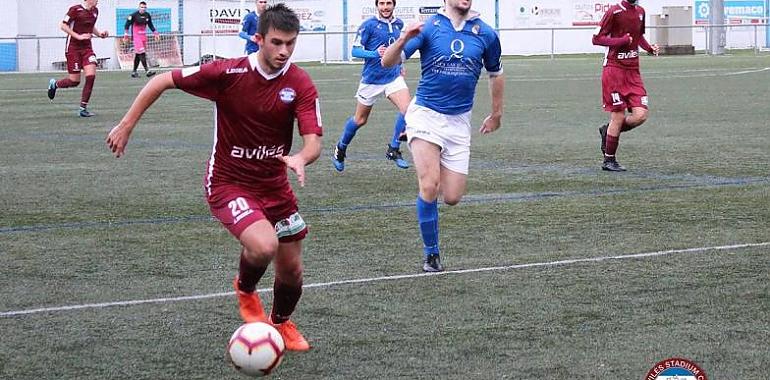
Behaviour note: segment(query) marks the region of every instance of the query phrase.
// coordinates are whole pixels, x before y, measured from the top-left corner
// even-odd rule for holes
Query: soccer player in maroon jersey
[[[149,71],[146,57],[146,51],[147,37],[146,30],[148,27],[152,31],[156,42],[160,40],[159,34],[152,22],[151,14],[147,10],[147,5],[145,1],[140,0],[138,10],[127,17],[124,27],[124,32],[123,39],[124,43],[129,43],[129,35],[133,35],[134,51],[135,55],[131,77],[135,78],[139,77],[137,71],[140,61],[148,78],[156,74],[154,71]]]
[[[660,47],[648,43],[644,37],[645,29],[645,10],[636,4],[638,0],[624,0],[610,7],[603,17],[597,32],[593,37],[593,44],[607,47],[602,76],[602,87],[603,109],[610,114],[610,121],[599,129],[601,140],[601,147],[604,157],[602,169],[609,171],[625,171],[626,169],[618,163],[615,156],[619,143],[620,133],[632,130],[645,122],[648,114],[648,98],[639,69],[639,47],[657,56]],[[626,116],[626,110],[631,112]]]
[[[271,323],[280,331],[288,350],[305,351],[311,347],[290,319],[302,293],[301,242],[308,230],[298,211],[297,201],[288,180],[287,167],[296,173],[300,186],[305,184],[305,166],[315,161],[320,155],[322,130],[317,90],[307,73],[289,61],[295,47],[299,30],[299,20],[294,12],[281,3],[267,9],[262,16],[257,37],[260,50],[245,57],[217,61],[198,67],[189,67],[157,75],[142,89],[126,114],[107,136],[106,143],[118,158],[122,156],[131,133],[139,118],[165,90],[177,88],[196,96],[212,100],[216,106],[215,141],[204,178],[204,187],[211,212],[242,245],[239,271],[234,283],[242,318],[247,322],[263,321]],[[275,269],[274,304],[268,320],[255,288],[272,260]],[[295,117],[303,140],[303,149],[291,156],[293,128]]]
[[[90,117],[95,115],[86,109],[93,89],[96,73],[97,58],[92,49],[91,38],[93,34],[105,39],[109,32],[98,30],[95,25],[98,15],[97,0],[83,0],[82,4],[71,6],[61,23],[60,29],[68,35],[66,43],[65,54],[67,63],[68,77],[61,80],[49,79],[48,96],[52,102],[58,88],[75,87],[79,85],[81,77],[81,71],[85,72],[85,82],[81,97],[79,112],[80,117]]]

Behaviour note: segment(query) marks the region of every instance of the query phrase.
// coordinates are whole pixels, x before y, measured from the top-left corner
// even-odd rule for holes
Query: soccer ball
[[[262,322],[246,323],[239,327],[230,338],[227,350],[227,357],[234,367],[242,373],[251,376],[266,376],[281,363],[285,349],[285,344],[279,332],[271,325]]]

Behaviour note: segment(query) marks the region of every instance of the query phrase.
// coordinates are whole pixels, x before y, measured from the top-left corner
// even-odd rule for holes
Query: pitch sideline
[[[655,257],[686,253],[702,253],[712,251],[721,251],[770,246],[770,242],[760,242],[718,246],[677,249],[642,253],[584,258],[560,260],[556,261],[467,269],[430,273],[423,273],[387,276],[335,281],[303,285],[304,289],[321,288],[342,285],[358,284],[416,278],[421,277],[454,275],[483,272],[501,271],[539,267],[560,266],[582,263],[594,263],[607,261]],[[234,296],[234,291],[187,296],[161,298],[97,303],[52,307],[0,312],[0,317],[9,317],[34,314],[96,308],[103,308],[119,306],[127,306],[156,303],[165,303],[198,300],[230,296]],[[257,291],[263,293],[271,292],[272,288],[262,288]]]

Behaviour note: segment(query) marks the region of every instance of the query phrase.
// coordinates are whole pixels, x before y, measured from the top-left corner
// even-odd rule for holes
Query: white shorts
[[[413,139],[420,139],[438,145],[441,150],[440,158],[442,166],[454,172],[467,175],[469,166],[471,135],[471,111],[457,115],[447,115],[439,113],[426,107],[416,105],[414,98],[408,107],[405,117],[407,138],[410,145]]]
[[[392,94],[403,89],[408,89],[407,84],[402,76],[398,76],[395,80],[387,84],[368,84],[360,83],[355,97],[359,103],[370,107],[374,105],[380,96],[384,94],[387,98]]]

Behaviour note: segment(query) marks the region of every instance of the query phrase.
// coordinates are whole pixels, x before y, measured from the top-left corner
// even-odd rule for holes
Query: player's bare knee
[[[437,198],[439,185],[438,181],[426,181],[420,180],[419,189],[420,193],[424,199],[429,201]]]
[[[641,108],[635,108],[630,116],[631,122],[635,125],[639,125],[643,123],[647,120],[648,112],[648,110],[640,107]]]
[[[462,196],[453,196],[455,195],[448,196],[444,195],[443,201],[446,205],[453,206],[459,204],[461,200]]]
[[[252,265],[259,267],[264,267],[268,266],[273,259],[274,256],[269,255],[265,255],[261,252],[252,250],[244,247],[242,253],[244,259]]]
[[[259,239],[241,243],[244,244],[247,259],[255,263],[273,259],[276,255],[278,250],[278,239]]]
[[[354,121],[355,123],[359,128],[363,126],[367,123],[368,119],[367,117],[363,116],[354,116]]]

